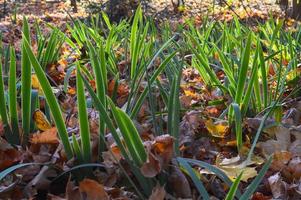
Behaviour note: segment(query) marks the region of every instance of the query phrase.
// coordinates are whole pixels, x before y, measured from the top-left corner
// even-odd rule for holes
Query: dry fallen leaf
[[[66,186],[66,199],[69,200],[80,200],[80,195],[78,187],[75,187],[73,183],[70,178],[69,179]]]
[[[33,120],[34,120],[36,125],[39,130],[44,131],[45,131],[51,128],[52,127],[48,120],[47,119],[47,118],[41,110],[36,110],[33,114]]]
[[[273,196],[274,199],[286,199],[286,191],[287,191],[286,187],[286,183],[283,181],[279,172],[274,175],[269,177],[268,179],[269,185],[271,189]]]
[[[21,152],[14,148],[9,144],[5,141],[0,138],[0,171],[1,171],[12,165],[17,162],[20,161],[21,157]]]
[[[161,186],[158,184],[153,188],[151,196],[150,195],[149,200],[164,200],[166,193],[165,188],[164,190],[164,186]]]
[[[249,179],[255,177],[257,174],[256,167],[248,167],[248,165],[253,164],[253,162],[247,163],[247,161],[245,161],[241,160],[240,156],[239,156],[228,159],[227,158],[223,159],[219,158],[216,159],[216,163],[217,167],[224,171],[228,176],[229,178],[233,180],[237,178],[240,174],[242,171],[243,173],[241,179],[241,181],[247,182],[248,180]]]
[[[174,189],[173,190],[175,194],[176,197],[181,198],[185,198],[190,199],[192,195],[191,187],[190,186],[188,181],[186,177],[177,166],[172,166],[171,174],[169,176],[169,180],[168,178],[169,186]]]
[[[109,200],[109,196],[108,195],[104,189],[103,185],[102,185],[97,182],[93,180],[85,178],[87,179],[85,179],[79,183],[79,190],[81,194],[82,197],[87,197],[81,199],[94,200]]]
[[[41,133],[37,133],[33,134],[31,139],[31,143],[36,144],[57,144],[59,143],[59,139],[57,134],[57,130],[56,127],[53,127]]]
[[[159,161],[151,152],[148,154],[148,158],[147,162],[144,163],[141,168],[141,171],[144,176],[149,177],[151,178],[156,176],[161,170],[161,166]]]
[[[148,160],[142,165],[141,170],[142,174],[147,177],[154,177],[164,168],[170,163],[173,154],[173,150],[174,138],[169,135],[163,135],[156,137],[152,143],[148,141],[143,144],[147,147],[148,153]]]
[[[221,121],[213,122],[212,119],[208,119],[210,120],[205,121],[205,125],[210,134],[215,137],[223,138],[227,135],[229,128],[229,126],[227,122],[225,121]]]

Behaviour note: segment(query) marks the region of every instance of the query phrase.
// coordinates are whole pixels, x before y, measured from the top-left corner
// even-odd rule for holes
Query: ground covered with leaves
[[[109,13],[100,12],[96,15],[90,16],[80,6],[77,14],[66,12],[72,9],[65,4],[59,2],[54,10],[46,6],[41,8],[39,17],[27,15],[24,19],[20,15],[5,20],[0,27],[2,31],[0,77],[0,199],[149,199],[153,200],[168,199],[252,199],[256,200],[275,199],[301,199],[301,56],[301,28],[298,21],[284,17],[280,12],[261,6],[254,10],[247,8],[258,4],[233,2],[231,8],[226,4],[216,5],[214,9],[208,4],[208,15],[199,15],[192,17],[199,7],[189,0],[185,9],[171,8],[161,12],[145,9],[147,5],[139,6],[120,22],[114,22]],[[27,14],[37,9],[19,7]],[[153,8],[160,9],[160,1]],[[48,10],[50,14],[46,14],[42,9]]]

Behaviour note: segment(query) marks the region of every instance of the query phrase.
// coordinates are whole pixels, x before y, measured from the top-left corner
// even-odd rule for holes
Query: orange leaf
[[[31,143],[38,144],[58,144],[59,142],[58,136],[57,135],[57,131],[56,127],[53,127],[41,133],[37,133],[33,134],[31,139]]]
[[[95,181],[90,179],[85,179],[79,183],[79,189],[82,194],[83,192],[85,197],[86,195],[86,199],[93,200],[109,200],[109,196],[108,195],[104,189],[103,185],[102,185]]]
[[[33,119],[35,122],[38,129],[42,131],[45,131],[51,128],[52,127],[51,125],[44,114],[41,110],[36,110],[33,114]]]

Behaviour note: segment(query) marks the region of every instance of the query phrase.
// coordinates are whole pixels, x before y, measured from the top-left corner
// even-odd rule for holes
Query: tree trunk
[[[288,0],[280,0],[279,2],[280,6],[284,9],[287,9],[288,7]]]
[[[77,5],[76,0],[71,0],[71,6],[73,10],[73,12],[77,13]]]
[[[301,0],[293,0],[293,10],[292,14],[294,18],[299,19],[301,19]]]

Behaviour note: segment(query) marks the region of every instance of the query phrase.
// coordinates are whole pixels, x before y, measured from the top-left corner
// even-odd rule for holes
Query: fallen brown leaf
[[[158,184],[153,188],[151,196],[150,195],[149,200],[164,200],[166,193],[165,188],[164,190],[164,186],[161,186]]]
[[[81,194],[82,198],[83,196],[87,197],[83,199],[92,200],[109,200],[109,196],[108,195],[104,189],[103,185],[102,185],[97,182],[93,180],[89,179],[85,178],[87,179],[85,179],[79,183],[79,190]]]
[[[36,133],[32,135],[30,142],[34,144],[58,144],[59,142],[59,137],[58,139],[57,131],[56,127],[53,127],[41,133]]]

